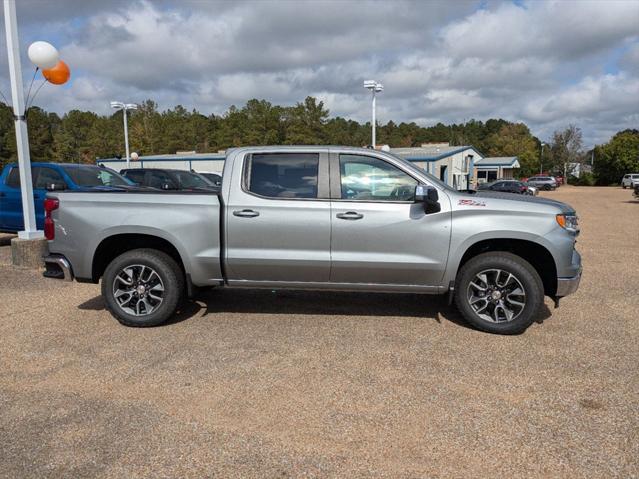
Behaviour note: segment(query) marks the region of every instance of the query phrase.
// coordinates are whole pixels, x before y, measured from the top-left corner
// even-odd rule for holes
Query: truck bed
[[[101,250],[117,237],[121,242],[123,234],[144,245],[144,234],[164,239],[176,248],[184,264],[184,268],[188,278],[198,285],[217,285],[223,280],[220,263],[220,200],[216,192],[189,192],[179,191],[161,192],[137,190],[104,192],[92,191],[81,191],[48,193],[47,197],[59,199],[60,207],[52,213],[55,220],[55,253],[64,255],[74,267],[73,275],[79,280],[95,281],[94,258],[99,258]]]

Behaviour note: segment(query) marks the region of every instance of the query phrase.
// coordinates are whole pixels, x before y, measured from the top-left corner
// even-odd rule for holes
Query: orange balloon
[[[60,85],[64,84],[69,80],[70,76],[70,70],[66,63],[61,60],[53,67],[49,69],[42,70],[42,74],[46,80],[53,84]]]

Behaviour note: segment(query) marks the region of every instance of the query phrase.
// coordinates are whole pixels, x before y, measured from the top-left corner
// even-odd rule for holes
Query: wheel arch
[[[480,254],[490,252],[508,252],[518,256],[530,263],[539,275],[544,286],[544,294],[548,296],[554,296],[557,290],[557,270],[555,261],[550,251],[542,245],[536,242],[524,239],[498,238],[484,239],[476,242],[466,248],[455,271],[455,276],[467,261]]]
[[[178,250],[171,242],[164,238],[150,234],[132,233],[119,233],[107,237],[102,240],[97,247],[93,255],[91,273],[92,281],[97,283],[104,273],[108,265],[118,256],[128,251],[136,249],[152,249],[164,252],[176,261],[183,273],[187,274],[184,262]]]

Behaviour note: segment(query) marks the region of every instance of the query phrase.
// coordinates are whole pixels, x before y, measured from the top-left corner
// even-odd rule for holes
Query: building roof
[[[409,161],[435,161],[450,156],[468,149],[472,149],[479,153],[472,145],[460,146],[450,146],[426,145],[421,147],[393,148],[390,149],[391,152]]]
[[[217,153],[188,153],[186,154],[165,154],[157,155],[139,156],[137,160],[130,160],[133,161],[165,161],[169,160],[188,161],[222,160],[224,160],[226,156],[225,154]],[[122,161],[126,163],[126,159],[122,158],[98,158],[97,162],[105,161],[112,162]]]
[[[474,166],[479,168],[486,167],[496,167],[519,168],[520,166],[517,155],[512,157],[486,157],[475,161]]]

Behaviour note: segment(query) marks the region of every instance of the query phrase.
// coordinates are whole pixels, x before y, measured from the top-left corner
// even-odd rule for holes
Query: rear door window
[[[39,189],[46,189],[49,185],[56,184],[61,184],[65,183],[63,178],[61,174],[57,171],[51,168],[45,167],[39,167],[37,172],[33,169],[32,173],[34,177],[34,188]]]
[[[173,189],[178,188],[178,185],[172,179],[168,174],[162,171],[149,171],[147,179],[148,186],[155,188],[164,189],[164,185],[168,185],[168,188]]]
[[[248,166],[245,173],[245,186],[250,192],[263,197],[282,199],[308,199],[317,198],[317,193],[319,162],[319,153],[269,153],[267,154],[253,154],[247,163]]]
[[[9,174],[6,181],[6,185],[13,188],[20,188],[21,183],[20,180],[19,172],[19,168],[15,167],[13,167],[9,173]]]
[[[125,177],[136,183],[141,184],[144,182],[144,178],[145,172],[144,170],[140,170],[136,171],[130,171],[126,172]]]

